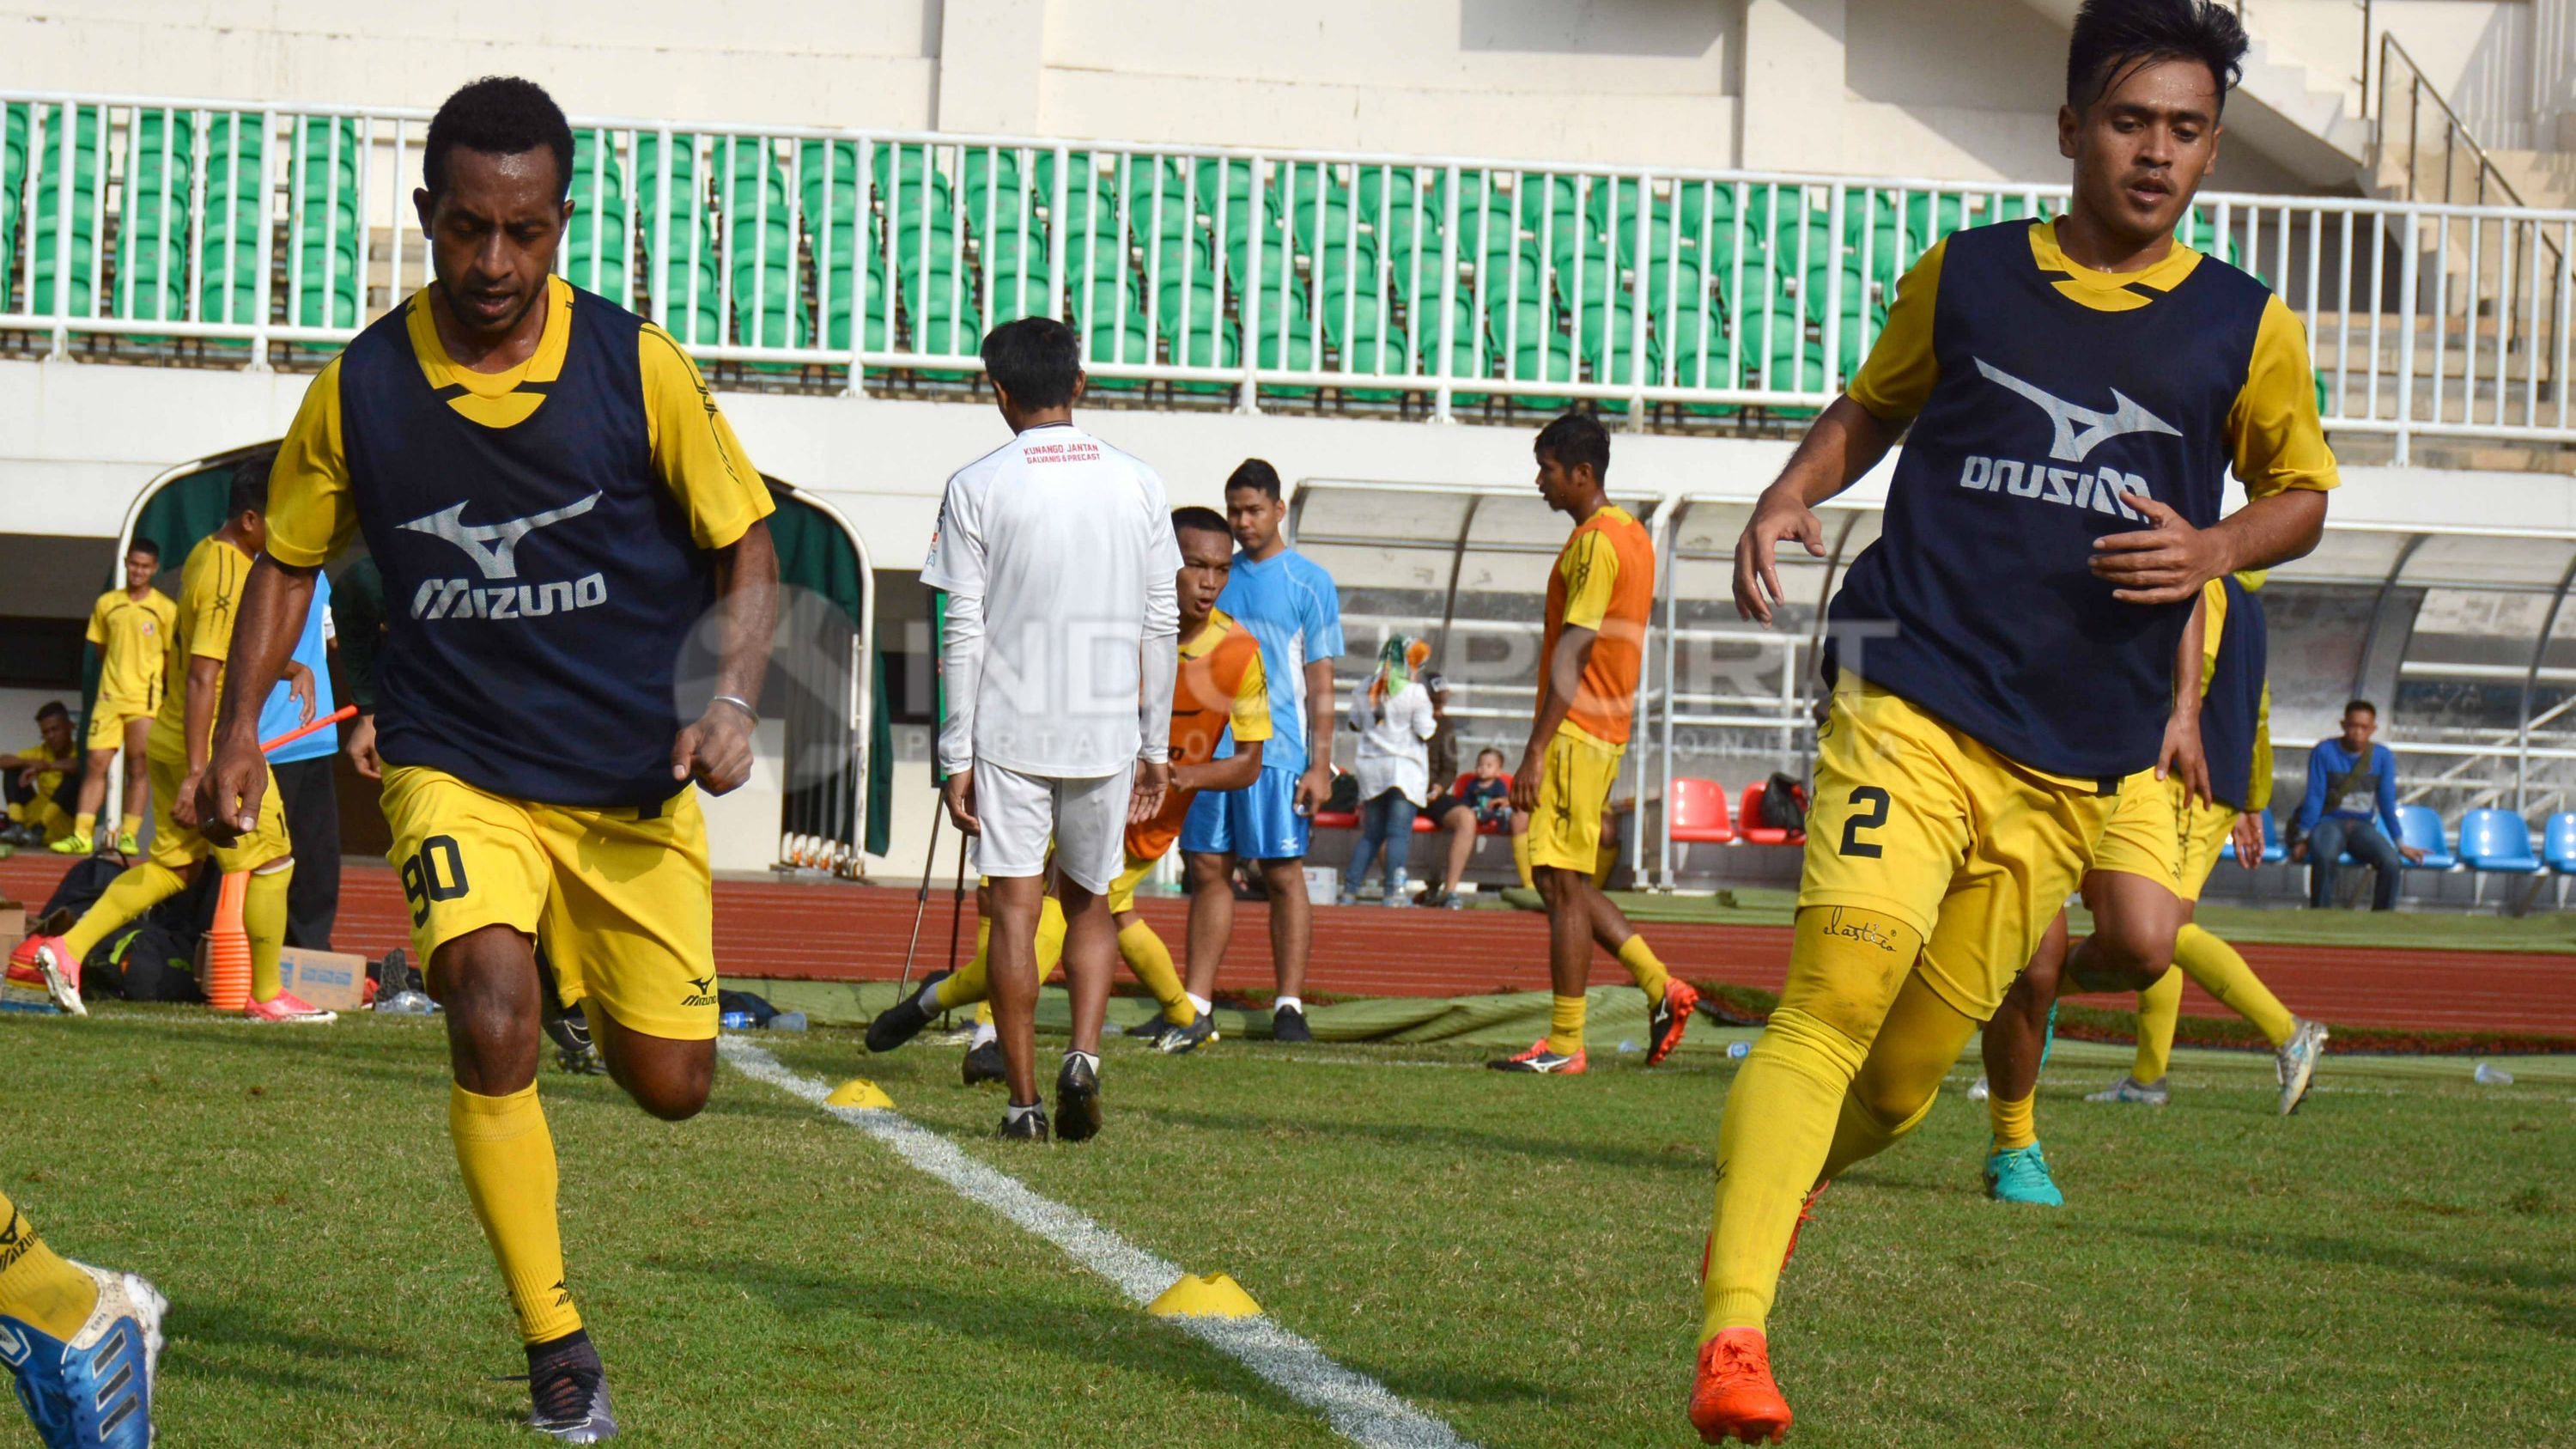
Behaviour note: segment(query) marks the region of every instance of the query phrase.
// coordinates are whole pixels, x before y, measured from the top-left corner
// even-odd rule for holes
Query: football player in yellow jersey
[[[1596,417],[1576,411],[1550,422],[1534,440],[1538,489],[1549,506],[1576,524],[1549,577],[1536,715],[1511,791],[1513,807],[1531,822],[1513,843],[1525,856],[1550,917],[1551,1026],[1545,1037],[1521,1054],[1488,1062],[1493,1069],[1515,1073],[1573,1075],[1588,1070],[1583,1038],[1587,987],[1595,943],[1616,957],[1648,999],[1648,1066],[1661,1064],[1681,1039],[1699,996],[1689,984],[1670,976],[1651,948],[1594,882],[1605,815],[1630,733],[1654,588],[1654,547],[1645,528],[1605,494],[1610,440]]]
[[[73,831],[54,848],[65,853],[90,854],[95,822],[105,803],[108,772],[120,748],[125,758],[121,812],[114,846],[127,857],[137,852],[137,836],[148,799],[146,744],[150,724],[162,701],[167,643],[176,620],[176,603],[152,585],[160,564],[159,545],[139,536],[129,546],[125,559],[126,587],[106,592],[95,602],[84,638],[101,653],[99,683],[86,744],[88,749]]]
[[[1171,521],[1183,563],[1176,574],[1179,661],[1169,740],[1173,783],[1156,815],[1126,828],[1124,867],[1108,891],[1121,956],[1162,1007],[1160,1018],[1139,1030],[1167,1054],[1184,1054],[1214,1038],[1213,1021],[1184,991],[1167,946],[1134,908],[1134,889],[1172,849],[1196,794],[1239,789],[1255,781],[1272,728],[1261,652],[1255,636],[1214,606],[1231,573],[1232,541],[1226,518],[1203,506],[1174,509]],[[867,1032],[871,1052],[891,1051],[910,1040],[938,1013],[977,1004],[977,1026],[962,1069],[966,1085],[1003,1080],[1004,1066],[994,1033],[987,994],[990,921],[980,924],[975,958],[959,971],[934,973],[915,993],[875,1018]],[[1044,900],[1035,943],[1041,982],[1061,961],[1066,927],[1062,910],[1051,894]],[[1230,735],[1236,752],[1226,759],[1214,759],[1219,743]]]
[[[557,1159],[535,1086],[543,1010],[534,943],[541,934],[565,1005],[580,1004],[613,1078],[645,1112],[677,1122],[701,1111],[711,1090],[717,1026],[711,880],[698,788],[722,794],[745,781],[775,613],[777,559],[766,525],[771,497],[688,358],[660,328],[549,273],[571,215],[572,132],[550,97],[531,81],[494,77],[470,83],[444,102],[426,133],[416,207],[431,253],[433,280],[363,332],[315,378],[277,460],[272,531],[242,607],[239,701],[225,709],[201,794],[210,832],[275,808],[256,740],[258,703],[289,655],[319,566],[362,534],[383,578],[388,617],[377,673],[376,747],[395,863],[412,909],[413,946],[449,1028],[451,1136],[468,1196],[501,1270],[526,1352],[534,1429],[564,1442],[592,1443],[617,1432],[602,1365],[569,1288],[556,1211]],[[682,642],[703,625],[719,646],[712,691],[681,702]]]
[[[1735,599],[1743,615],[1769,623],[1781,594],[1773,552],[1786,539],[1825,553],[1816,506],[1849,487],[1902,438],[1879,538],[1850,564],[1829,607],[1825,669],[1834,690],[1819,741],[1791,962],[1778,1009],[1734,1079],[1722,1118],[1691,1423],[1706,1442],[1777,1440],[1792,1420],[1769,1363],[1768,1317],[1804,1205],[1840,1170],[1885,1149],[1924,1120],[1942,1081],[2089,868],[2128,780],[2164,762],[2178,646],[2207,580],[2304,555],[2320,536],[2336,468],[2317,419],[2312,375],[2298,318],[2257,279],[2174,240],[2195,191],[2216,160],[2221,106],[2248,44],[2237,16],[2212,0],[2085,0],[2073,26],[2058,140],[2075,173],[2064,216],[1975,227],[1944,237],[1905,275],[1887,325],[1846,395],[1829,404],[1757,506],[1736,551]],[[2225,512],[2231,472],[2249,501]]]
[[[0,756],[0,774],[10,775],[6,828],[0,830],[0,845],[46,845],[71,835],[74,818],[56,798],[62,789],[66,766],[79,758],[73,742],[73,724],[68,708],[59,701],[49,701],[36,712],[41,739],[16,755]]]
[[[78,1015],[80,963],[119,927],[183,889],[202,862],[211,857],[224,874],[248,873],[240,915],[251,955],[252,986],[245,1013],[253,1021],[275,1024],[323,1024],[336,1019],[283,989],[279,963],[294,859],[282,809],[273,797],[253,816],[219,837],[202,829],[194,788],[208,761],[218,706],[240,682],[228,668],[246,578],[266,538],[267,475],[249,462],[234,468],[225,523],[193,548],[184,564],[176,625],[168,632],[170,688],[165,689],[145,745],[155,819],[150,855],[123,871],[62,937],[31,937],[11,956],[10,979],[43,982],[61,1008]],[[267,768],[254,743],[254,765],[264,779]],[[254,697],[263,699],[273,680],[264,680]]]

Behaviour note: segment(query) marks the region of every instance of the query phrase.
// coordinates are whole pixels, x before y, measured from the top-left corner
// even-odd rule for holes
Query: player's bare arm
[[[1776,571],[1775,548],[1784,540],[1795,539],[1814,557],[1824,557],[1823,530],[1813,508],[1846,490],[1885,455],[1902,434],[1903,426],[1880,419],[1847,395],[1829,404],[1797,448],[1778,479],[1764,491],[1735,550],[1734,597],[1740,616],[1770,625],[1774,604],[1785,600]]]
[[[260,706],[283,673],[311,601],[317,567],[293,568],[264,553],[255,563],[244,587],[226,664],[203,658],[191,659],[187,721],[191,775],[173,806],[174,817],[220,843],[228,843],[255,828],[268,777],[257,734]],[[216,677],[228,668],[234,687],[224,691],[220,713],[199,714],[197,679],[200,668],[207,670],[206,695],[211,707]],[[211,758],[201,753],[207,718],[213,722]]]
[[[1260,773],[1264,741],[1240,742],[1235,755],[1194,765],[1176,765],[1172,767],[1171,788],[1194,792],[1226,792],[1248,787],[1256,781]]]
[[[1511,788],[1510,800],[1515,809],[1527,814],[1536,811],[1543,777],[1547,747],[1565,722],[1598,638],[1598,630],[1568,623],[1561,629],[1549,667],[1550,687],[1540,706]]]
[[[711,794],[722,795],[747,781],[753,761],[752,732],[776,619],[778,564],[768,524],[755,521],[734,543],[713,551],[717,590],[716,613],[722,624],[723,638],[715,696],[698,720],[683,728],[673,740],[671,759],[673,781],[694,780]]]
[[[2155,524],[2152,528],[2107,535],[2097,539],[2090,567],[2095,576],[2115,585],[2114,597],[2132,603],[2161,604],[2190,600],[2209,580],[2236,571],[2267,568],[2305,556],[2319,542],[2327,509],[2326,494],[2312,489],[2288,489],[2253,501],[2208,529],[2197,529],[2168,505],[2136,493],[2126,500]]]
[[[1299,812],[1309,814],[1320,808],[1330,795],[1332,743],[1336,724],[1336,691],[1331,660],[1312,660],[1303,665],[1307,699],[1307,768],[1297,784],[1294,803]]]
[[[2213,803],[2207,762],[2199,726],[2201,707],[2201,668],[2206,632],[2207,610],[2205,597],[2195,604],[2177,647],[2174,668],[2174,701],[2155,771],[2161,781],[2179,772],[2202,804]]]

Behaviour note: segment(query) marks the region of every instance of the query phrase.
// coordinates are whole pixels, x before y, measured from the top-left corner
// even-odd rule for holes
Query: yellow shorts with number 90
[[[1834,691],[1828,722],[1821,728],[1798,907],[1845,906],[1878,910],[1906,922],[1925,938],[1920,967],[1930,987],[1953,1008],[1978,1021],[1990,1018],[2060,908],[2094,864],[2096,848],[2124,792],[2140,781],[2161,790],[2149,772],[2111,785],[2041,773],[2018,764],[1889,691],[1866,684],[1845,668]]]
[[[630,1030],[676,1040],[709,1040],[718,1034],[717,975],[713,958],[711,877],[702,817],[693,786],[655,808],[578,808],[521,801],[481,790],[445,772],[425,767],[388,767],[381,800],[395,842],[387,858],[402,875],[415,949],[435,995],[442,989],[431,967],[438,947],[477,929],[502,924],[541,942],[566,1005],[588,1000]]]

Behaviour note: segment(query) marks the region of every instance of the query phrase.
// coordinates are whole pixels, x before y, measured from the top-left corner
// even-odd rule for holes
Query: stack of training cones
[[[251,981],[251,954],[243,922],[243,909],[249,877],[249,872],[225,873],[208,941],[207,967],[202,988],[211,1007],[220,1012],[241,1013],[248,1003]]]

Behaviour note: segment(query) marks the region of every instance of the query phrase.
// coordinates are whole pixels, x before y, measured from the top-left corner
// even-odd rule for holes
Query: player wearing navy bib
[[[717,1020],[710,878],[697,788],[722,794],[745,781],[777,590],[768,493],[687,357],[658,327],[548,274],[570,215],[571,131],[551,99],[531,82],[493,77],[451,95],[429,127],[417,201],[435,280],[357,337],[313,382],[274,469],[267,545],[243,601],[233,657],[247,687],[228,692],[201,798],[209,832],[251,819],[263,790],[253,708],[284,661],[319,565],[361,537],[382,574],[388,619],[375,682],[384,805],[430,991],[445,1004],[453,1075],[450,1130],[469,1196],[503,1273],[527,1349],[535,1428],[564,1442],[593,1442],[616,1433],[599,1358],[572,1303],[556,1221],[556,1158],[534,1087],[543,990],[532,946],[542,936],[566,1005],[582,1004],[613,1077],[645,1111],[676,1122],[702,1109],[711,1083]],[[713,611],[721,644],[712,699],[681,705],[676,666],[685,638]]]
[[[2174,241],[2194,191],[2215,162],[2221,105],[2247,44],[2235,15],[2209,0],[2086,0],[2074,27],[2058,138],[2076,173],[2065,216],[1961,231],[1933,247],[1904,279],[1886,329],[1847,394],[1827,408],[1757,507],[1736,551],[1737,607],[1767,624],[1781,596],[1772,556],[1784,539],[1824,553],[1815,506],[1851,485],[1904,434],[1880,537],[1854,562],[1830,607],[1826,667],[1834,691],[1819,742],[1792,960],[1779,1007],[1734,1080],[1722,1119],[1692,1422],[1707,1442],[1777,1440],[1792,1420],[1769,1366],[1766,1318],[1805,1204],[1842,1168],[1884,1149],[1923,1119],[1943,1078],[2088,868],[2124,789],[2163,789],[2155,770],[2198,746],[2174,721],[2173,672],[2193,603],[2208,579],[2297,557],[2315,545],[2334,478],[2296,318],[2258,281]],[[2232,467],[2250,501],[2223,517],[2222,488]]]

